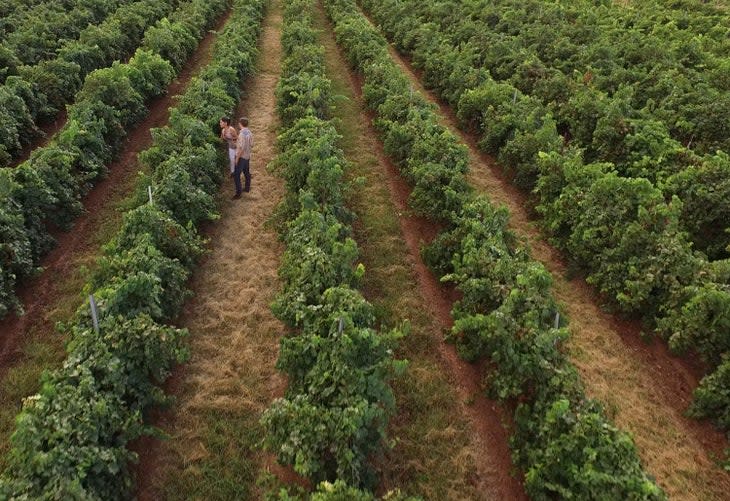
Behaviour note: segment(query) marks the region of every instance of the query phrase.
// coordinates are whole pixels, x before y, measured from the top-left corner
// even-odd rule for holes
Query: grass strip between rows
[[[312,0],[292,0],[285,6],[282,42],[285,56],[281,78],[277,87],[277,108],[283,129],[278,139],[279,154],[272,167],[285,181],[287,193],[274,218],[282,225],[282,238],[287,246],[279,272],[284,286],[272,305],[273,313],[293,331],[282,339],[277,368],[287,374],[289,385],[285,396],[273,402],[262,418],[267,431],[265,446],[276,452],[279,462],[293,465],[294,470],[318,487],[314,494],[279,492],[279,499],[375,499],[370,492],[378,480],[368,460],[383,450],[388,419],[396,407],[389,380],[393,374],[405,369],[405,362],[393,360],[392,350],[397,339],[405,333],[401,328],[386,333],[375,331],[375,310],[357,289],[364,272],[363,264],[357,264],[358,248],[352,237],[352,215],[344,203],[346,161],[337,144],[339,137],[330,119],[331,85],[325,74],[324,51],[312,26]]]
[[[463,25],[438,29],[432,18],[417,15],[427,3],[389,0],[361,0],[399,48],[410,55],[415,65],[423,70],[423,80],[454,108],[463,128],[480,134],[479,149],[496,156],[515,184],[534,193],[537,212],[554,245],[568,254],[573,262],[588,272],[588,279],[618,310],[640,317],[666,340],[672,352],[688,355],[698,354],[709,369],[694,393],[691,415],[712,418],[718,426],[730,434],[730,261],[727,257],[730,250],[730,156],[725,150],[699,155],[669,136],[667,125],[632,104],[627,87],[609,96],[584,79],[575,82],[566,76],[560,85],[549,80],[522,85],[512,80],[529,80],[528,74],[517,73],[511,80],[498,81],[490,74],[501,70],[478,62],[487,50],[477,48],[478,43],[451,43],[451,31],[478,24],[465,15]],[[694,100],[704,101],[703,110],[694,121],[678,117],[675,122],[695,127],[702,126],[724,135],[725,114],[721,111],[729,101],[724,97],[717,105],[701,91],[708,83],[695,82],[693,86],[675,89],[684,106],[695,106]],[[571,99],[541,100],[537,94],[543,88],[563,89]],[[569,130],[570,143],[567,147],[559,131]],[[648,85],[656,79],[648,77],[639,80]],[[527,56],[504,55],[522,60]],[[653,16],[657,9],[646,8]]]
[[[187,331],[167,325],[178,313],[189,294],[185,286],[197,258],[203,251],[204,242],[195,229],[198,223],[217,218],[215,199],[222,176],[217,130],[219,117],[230,113],[239,97],[241,83],[254,69],[257,39],[264,10],[264,0],[235,0],[231,18],[215,46],[212,62],[196,77],[171,113],[169,126],[153,131],[154,145],[139,156],[150,168],[153,203],[147,202],[146,193],[138,195],[136,206],[126,214],[119,232],[104,249],[104,256],[86,289],[96,297],[100,313],[100,334],[92,328],[88,304],[80,308],[70,328],[68,356],[62,368],[44,376],[41,393],[26,399],[12,439],[11,465],[0,481],[0,498],[127,500],[133,496],[133,480],[129,465],[137,456],[126,448],[128,441],[157,431],[143,420],[144,409],[168,400],[158,385],[166,378],[172,365],[187,358],[183,341]]]
[[[489,357],[495,366],[490,373],[490,393],[499,400],[515,404],[514,433],[511,441],[515,463],[525,471],[525,490],[534,499],[665,499],[665,494],[643,471],[632,438],[609,423],[599,404],[587,398],[576,370],[560,349],[568,333],[564,316],[559,326],[554,323],[559,308],[551,293],[551,276],[507,228],[508,212],[503,208],[495,208],[486,198],[474,195],[464,177],[468,167],[467,151],[447,129],[440,125],[434,107],[411,88],[410,82],[389,56],[386,40],[369,24],[352,0],[325,0],[326,9],[334,23],[336,37],[354,68],[364,76],[363,96],[376,115],[375,122],[387,152],[413,187],[409,203],[419,213],[447,226],[424,251],[424,259],[446,281],[454,282],[463,295],[451,311],[455,321],[451,334],[463,355],[470,359]]]

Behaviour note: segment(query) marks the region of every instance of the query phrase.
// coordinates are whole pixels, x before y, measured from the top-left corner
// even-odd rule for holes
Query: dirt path
[[[580,278],[567,279],[568,269],[559,252],[549,245],[530,217],[528,199],[502,175],[502,169],[489,157],[478,150],[475,138],[459,130],[452,110],[421,85],[418,73],[390,46],[391,55],[412,81],[414,86],[440,108],[443,123],[469,147],[471,168],[469,182],[497,204],[504,205],[510,210],[510,227],[531,246],[533,257],[543,263],[553,276],[555,295],[566,308],[569,315],[572,336],[569,346],[572,360],[579,369],[589,395],[601,401],[618,427],[633,433],[642,461],[672,498],[693,500],[726,499],[730,488],[730,475],[717,466],[715,459],[721,458],[727,443],[724,435],[713,428],[711,424],[687,418],[684,413],[699,378],[699,371],[687,361],[671,356],[663,342],[657,341],[646,343],[640,339],[641,326],[636,322],[622,320],[604,311],[593,289]]]
[[[437,230],[429,221],[413,216],[407,205],[410,188],[401,177],[397,169],[388,159],[372,125],[373,115],[367,112],[362,95],[362,83],[350,70],[343,55],[335,45],[331,24],[325,23],[328,28],[326,47],[328,60],[333,72],[345,75],[356,100],[360,123],[356,131],[358,147],[363,153],[374,157],[370,172],[363,172],[382,193],[372,186],[361,203],[363,207],[358,213],[368,210],[370,205],[379,205],[397,215],[397,236],[391,235],[384,238],[397,238],[408,266],[408,279],[396,285],[404,288],[412,280],[418,305],[401,305],[412,310],[420,308],[420,313],[428,317],[428,331],[410,334],[418,340],[413,344],[406,340],[405,355],[413,364],[407,378],[421,378],[420,383],[434,385],[434,380],[444,379],[451,398],[449,411],[459,415],[451,418],[466,420],[468,446],[464,448],[463,469],[456,473],[468,476],[477,499],[512,500],[527,499],[520,480],[512,475],[513,467],[508,446],[508,433],[502,424],[509,420],[498,404],[486,398],[481,384],[482,374],[480,369],[459,359],[454,346],[444,343],[442,332],[452,326],[450,311],[456,296],[454,290],[442,286],[425,265],[420,256],[420,246],[434,237]],[[385,476],[397,476],[397,470],[413,466],[405,463],[435,461],[427,456],[439,453],[435,450],[420,450],[424,457],[418,458],[393,457],[386,466]],[[440,374],[423,377],[422,371],[429,371],[428,362],[432,357]],[[387,247],[387,242],[370,242],[364,234],[364,253],[370,247]],[[399,396],[399,412],[412,412],[400,405],[402,400],[409,400],[410,394]],[[431,413],[439,412],[431,407],[438,402],[422,402]],[[425,428],[421,430],[421,437],[439,432]],[[396,480],[386,486],[391,489],[401,487]],[[441,472],[432,470],[422,473],[436,477]],[[450,492],[445,499],[459,499],[458,494]],[[403,288],[383,294],[404,293]],[[398,262],[380,265],[397,268]],[[325,17],[320,4],[319,15]],[[398,273],[395,269],[384,273]],[[404,434],[408,431],[399,425]],[[412,492],[417,496],[424,492]],[[435,499],[442,496],[426,496]],[[381,256],[375,253],[374,260]]]
[[[208,32],[175,80],[168,86],[167,94],[150,103],[148,117],[130,132],[125,141],[121,155],[109,168],[109,176],[98,183],[83,201],[85,211],[76,221],[71,231],[56,234],[57,246],[40,262],[45,272],[21,285],[17,292],[26,313],[19,317],[11,313],[0,321],[0,378],[6,373],[7,369],[22,357],[24,341],[29,330],[39,331],[49,336],[55,332],[54,324],[57,319],[53,316],[55,305],[69,293],[64,286],[64,278],[78,275],[81,268],[91,266],[104,239],[99,239],[99,228],[109,226],[107,207],[125,198],[132,190],[138,169],[137,154],[151,145],[152,139],[149,129],[163,126],[169,120],[169,108],[174,106],[175,97],[183,92],[192,78],[209,60],[214,40],[214,31],[223,26],[228,18],[230,11],[221,17],[213,31]],[[113,216],[116,221],[120,218],[119,214]],[[76,295],[80,289],[70,292]]]
[[[199,265],[190,284],[196,296],[188,302],[178,324],[190,330],[191,361],[176,369],[170,386],[178,401],[160,417],[158,425],[171,436],[166,442],[151,440],[141,449],[138,498],[142,500],[173,499],[252,499],[260,497],[254,484],[259,473],[270,459],[259,450],[263,431],[257,421],[274,397],[283,394],[285,383],[275,368],[283,325],[272,316],[269,306],[280,286],[277,271],[283,248],[274,229],[265,224],[284,195],[283,182],[266,171],[266,165],[274,158],[277,123],[274,90],[280,74],[281,54],[280,37],[281,13],[278,1],[272,1],[264,22],[257,73],[245,84],[246,96],[235,116],[248,116],[255,141],[251,163],[252,181],[251,191],[238,200],[230,200],[233,190],[232,181],[228,178],[221,188],[222,216],[209,230],[210,252]]]

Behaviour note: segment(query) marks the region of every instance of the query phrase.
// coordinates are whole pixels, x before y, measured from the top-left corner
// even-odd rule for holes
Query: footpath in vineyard
[[[169,119],[169,108],[174,105],[175,96],[183,92],[194,75],[209,61],[216,31],[226,23],[229,13],[225,13],[214,29],[207,33],[176,79],[168,86],[166,94],[150,103],[148,117],[129,132],[119,159],[109,166],[109,176],[98,183],[83,201],[85,213],[78,217],[71,231],[54,235],[58,244],[41,262],[44,271],[36,278],[20,286],[17,292],[25,311],[23,317],[10,314],[0,321],[0,440],[0,453],[4,453],[8,445],[8,437],[13,429],[15,416],[19,413],[22,398],[37,391],[41,372],[61,363],[65,355],[62,338],[56,333],[55,323],[68,319],[83,299],[79,294],[99,254],[99,247],[118,229],[124,200],[135,188],[139,166],[136,160],[137,154],[150,146],[152,140],[150,129],[164,125]]]
[[[442,332],[453,324],[449,314],[454,297],[453,291],[442,287],[425,266],[419,255],[419,244],[434,235],[436,229],[425,220],[412,216],[406,205],[409,190],[383,152],[361,96],[361,84],[351,72],[332,35],[332,28],[319,4],[315,23],[323,32],[321,39],[325,49],[329,76],[336,95],[338,128],[343,136],[342,146],[348,159],[353,162],[352,177],[362,176],[352,191],[351,202],[358,218],[355,224],[356,237],[366,269],[364,289],[366,296],[379,310],[385,321],[393,324],[408,318],[412,325],[411,333],[402,340],[398,356],[409,360],[409,367],[405,374],[393,382],[399,413],[393,420],[389,434],[397,443],[380,465],[383,491],[400,488],[405,492],[429,499],[526,499],[521,483],[514,475],[507,442],[508,434],[502,423],[506,418],[496,403],[485,398],[479,370],[459,360],[453,347],[444,343]]]
[[[414,88],[440,107],[443,123],[469,147],[470,165],[469,182],[493,201],[509,208],[511,228],[529,243],[534,258],[543,263],[553,276],[555,295],[564,306],[569,316],[572,335],[568,346],[571,356],[585,383],[587,395],[601,401],[617,426],[633,434],[642,460],[671,498],[696,500],[725,499],[730,489],[730,476],[716,463],[727,446],[726,438],[709,424],[685,417],[683,413],[691,400],[691,391],[697,386],[699,371],[685,360],[670,356],[663,342],[646,343],[640,339],[641,326],[636,322],[622,320],[604,311],[593,289],[580,278],[569,278],[569,269],[559,253],[549,245],[531,220],[526,196],[509,183],[494,160],[479,151],[475,139],[459,130],[454,113],[421,85],[418,74],[402,56],[390,47],[392,56],[410,78]]]
[[[179,325],[189,329],[190,361],[177,369],[167,385],[176,399],[175,407],[159,416],[158,425],[171,437],[165,441],[150,440],[138,448],[140,455],[138,499],[143,500],[172,499],[261,499],[255,483],[260,471],[274,461],[257,447],[264,433],[258,419],[275,397],[282,395],[285,383],[275,368],[283,326],[271,313],[269,306],[280,286],[277,273],[283,249],[275,230],[266,224],[284,194],[283,181],[267,172],[266,165],[274,158],[277,127],[274,90],[281,70],[281,10],[278,0],[270,3],[264,20],[256,74],[245,83],[245,98],[238,107],[235,117],[248,116],[255,143],[251,159],[252,188],[238,200],[229,200],[234,190],[229,177],[220,188],[223,202],[221,219],[212,224],[208,232],[210,252],[198,266],[191,285],[195,295],[185,306]]]

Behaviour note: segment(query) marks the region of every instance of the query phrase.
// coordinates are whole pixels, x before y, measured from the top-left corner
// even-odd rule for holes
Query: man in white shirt
[[[250,163],[251,151],[253,144],[253,136],[251,132],[248,128],[248,118],[244,117],[239,120],[240,128],[236,143],[236,154],[235,158],[236,166],[234,174],[234,181],[236,185],[236,194],[233,198],[240,198],[242,191],[249,192],[251,180],[250,169]],[[243,190],[241,188],[241,173],[244,173],[245,183]]]

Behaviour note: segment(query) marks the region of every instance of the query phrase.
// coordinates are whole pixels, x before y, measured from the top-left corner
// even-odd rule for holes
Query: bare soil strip
[[[73,275],[80,267],[92,265],[100,244],[105,241],[98,238],[98,228],[104,226],[109,215],[103,208],[127,197],[133,184],[128,182],[138,170],[137,154],[151,145],[150,128],[163,126],[169,120],[169,108],[173,106],[175,98],[185,89],[192,78],[209,60],[215,33],[228,19],[230,11],[221,17],[214,30],[207,33],[185,67],[168,87],[166,94],[150,103],[148,117],[130,131],[125,141],[121,155],[116,161],[108,166],[109,176],[98,183],[83,201],[85,212],[76,221],[71,231],[54,235],[58,245],[40,262],[44,273],[18,287],[17,293],[26,313],[19,317],[10,313],[0,324],[0,377],[21,354],[24,335],[31,328],[41,328],[44,332],[53,333],[55,320],[51,320],[49,313],[62,295],[59,291],[59,278]]]
[[[484,396],[481,370],[459,359],[453,346],[444,343],[442,332],[451,327],[450,310],[456,297],[455,292],[442,286],[421,260],[419,246],[433,237],[437,229],[432,223],[412,215],[406,204],[410,190],[384,152],[361,95],[361,82],[352,73],[332,37],[332,26],[326,21],[320,4],[320,25],[327,28],[324,40],[330,77],[347,87],[348,98],[355,100],[354,106],[346,102],[339,106],[352,108],[358,124],[345,137],[346,152],[348,136],[355,136],[348,150],[358,152],[355,169],[367,180],[362,188],[358,187],[352,197],[362,221],[355,225],[367,270],[367,297],[379,305],[385,304],[394,309],[395,321],[410,317],[414,331],[404,340],[401,355],[412,362],[404,378],[412,381],[396,381],[399,415],[395,418],[391,435],[399,444],[383,464],[384,490],[404,487],[410,481],[419,490],[407,492],[431,499],[527,499],[520,480],[514,476],[507,440],[508,434],[503,425],[508,419],[499,405]],[[430,415],[438,416],[442,410],[451,414],[433,419]],[[449,481],[440,477],[444,474],[455,476]],[[386,220],[391,220],[392,228],[388,229]],[[466,492],[465,483],[474,489]],[[409,477],[416,475],[423,477],[417,480]],[[392,275],[401,277],[394,282]]]
[[[57,246],[40,262],[45,270],[37,277],[21,285],[17,292],[26,313],[20,317],[10,314],[0,321],[0,472],[5,466],[4,453],[10,447],[8,438],[14,429],[14,418],[20,410],[22,399],[36,392],[42,371],[61,364],[65,357],[64,340],[55,329],[56,322],[68,320],[83,300],[81,292],[90,272],[94,267],[102,245],[117,231],[122,215],[124,201],[136,187],[138,166],[136,159],[137,154],[151,145],[150,128],[164,125],[169,119],[168,109],[174,105],[175,96],[182,93],[192,78],[209,60],[216,32],[211,31],[203,39],[185,67],[170,85],[166,94],[150,104],[148,117],[128,134],[120,159],[109,167],[109,176],[98,183],[83,201],[86,212],[79,217],[71,231],[56,234]],[[224,14],[217,24],[216,31],[226,22],[229,14]]]
[[[261,495],[254,483],[261,469],[273,461],[260,451],[259,443],[263,435],[258,419],[276,396],[283,394],[285,383],[275,368],[280,337],[286,328],[271,313],[269,306],[280,286],[277,272],[283,248],[275,229],[265,225],[285,191],[282,181],[266,172],[266,166],[274,157],[277,124],[274,91],[280,72],[281,57],[280,34],[282,18],[278,2],[272,2],[264,20],[257,74],[245,84],[246,97],[237,110],[237,116],[248,116],[255,141],[251,163],[252,181],[251,191],[238,200],[229,200],[234,191],[232,181],[228,178],[221,188],[223,203],[221,219],[212,225],[209,232],[210,252],[199,265],[190,285],[196,296],[188,302],[178,324],[190,330],[191,360],[176,370],[168,386],[177,400],[171,409],[157,418],[158,425],[170,435],[169,441],[149,440],[136,449],[140,454],[138,498],[142,500],[173,499],[259,499]]]
[[[582,278],[569,278],[569,267],[558,251],[548,244],[530,216],[528,197],[512,185],[492,158],[478,151],[476,138],[459,130],[454,112],[422,85],[417,71],[391,46],[390,51],[393,58],[403,69],[417,89],[440,108],[443,123],[469,147],[471,166],[468,181],[497,204],[504,205],[510,210],[510,227],[531,246],[533,257],[543,263],[553,276],[555,295],[568,311],[572,336],[567,348],[585,383],[588,395],[601,401],[617,426],[633,434],[642,461],[672,499],[703,500],[725,500],[730,489],[730,475],[717,465],[716,460],[723,457],[723,451],[728,445],[724,435],[707,422],[699,422],[684,415],[701,372],[690,361],[671,356],[663,342],[657,340],[646,342],[641,340],[641,327],[638,322],[625,320],[606,312],[595,292]]]

